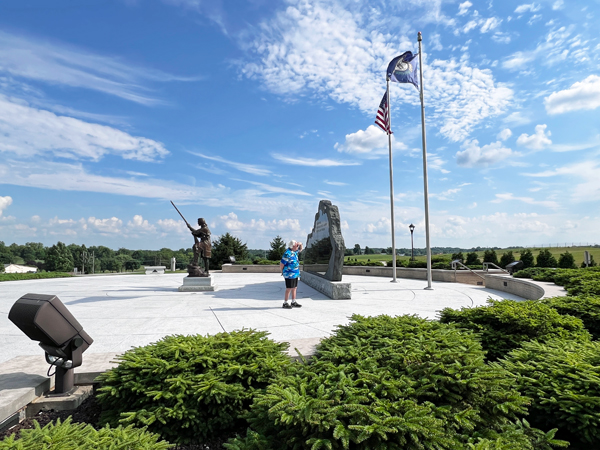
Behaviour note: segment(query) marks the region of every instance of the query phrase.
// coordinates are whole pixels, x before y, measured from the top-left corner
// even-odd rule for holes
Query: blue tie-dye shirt
[[[283,255],[280,262],[284,265],[283,270],[283,274],[284,278],[293,279],[300,277],[299,263],[298,258],[298,254],[289,248],[288,248]]]

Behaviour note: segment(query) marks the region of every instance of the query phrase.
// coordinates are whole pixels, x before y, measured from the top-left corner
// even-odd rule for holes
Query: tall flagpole
[[[422,33],[418,31],[419,53],[420,85],[421,114],[422,126],[423,165],[424,187],[425,220],[426,243],[427,259],[427,281],[428,285],[425,289],[432,290],[431,254],[429,222],[429,212],[428,189],[427,162],[426,140],[425,121],[424,92],[423,85],[422,45]]]
[[[386,76],[387,88],[386,92],[387,94],[388,120],[388,124],[389,128],[388,133],[389,155],[390,184],[391,217],[392,250],[393,256],[393,278],[390,282],[397,282],[396,277],[396,258],[395,235],[394,206],[393,172],[392,155],[391,125],[391,115],[390,92],[389,88],[390,82],[389,76]]]

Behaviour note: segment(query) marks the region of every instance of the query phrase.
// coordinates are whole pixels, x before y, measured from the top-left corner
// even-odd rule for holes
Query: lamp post
[[[411,234],[411,260],[414,261],[414,249],[413,238],[413,234],[415,227],[412,223],[409,226],[409,227]]]

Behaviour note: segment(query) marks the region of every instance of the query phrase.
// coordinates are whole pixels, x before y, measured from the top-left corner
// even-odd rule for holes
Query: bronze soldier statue
[[[194,254],[192,263],[188,265],[188,277],[209,277],[209,260],[211,257],[211,239],[210,241],[211,232],[203,218],[199,218],[198,221],[199,228],[195,229],[190,225],[172,201],[170,201],[182,218],[193,235],[195,243],[194,242],[193,250]],[[203,259],[204,271],[199,265],[200,256]]]
[[[211,241],[210,239],[211,233],[204,219],[199,217],[198,221],[199,229],[194,229],[191,225],[187,224],[187,225],[194,237],[195,243],[193,247],[194,256],[192,263],[188,267],[189,276],[209,276],[209,260],[211,256]],[[198,265],[201,256],[204,264],[204,274]],[[196,275],[192,275],[192,268],[200,270],[200,274]]]

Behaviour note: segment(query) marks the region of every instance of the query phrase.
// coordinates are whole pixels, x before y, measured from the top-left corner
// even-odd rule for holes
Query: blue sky
[[[204,216],[215,236],[229,231],[254,248],[265,248],[277,234],[287,239],[306,240],[320,199],[329,199],[339,208],[346,245],[391,246],[387,136],[372,123],[385,88],[385,69],[392,58],[405,51],[418,51],[417,31],[423,32],[423,46],[432,246],[529,246],[552,243],[598,243],[600,176],[600,0],[523,2],[506,1],[250,0],[3,0],[0,4],[0,239],[8,243],[43,242],[48,245],[59,241],[133,248],[190,247],[192,239],[168,201],[173,200],[191,223]],[[397,247],[410,247],[409,223],[415,223],[415,247],[425,246],[420,111],[417,89],[410,85],[393,84],[391,90]]]

